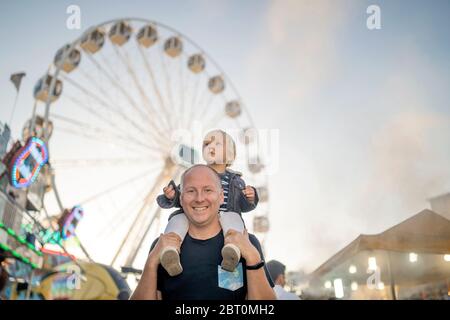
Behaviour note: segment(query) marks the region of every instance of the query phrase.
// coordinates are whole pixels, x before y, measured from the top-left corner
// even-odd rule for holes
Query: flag
[[[18,92],[21,84],[22,78],[27,74],[23,72],[19,73],[16,73],[11,75],[10,79],[11,81],[14,85]]]

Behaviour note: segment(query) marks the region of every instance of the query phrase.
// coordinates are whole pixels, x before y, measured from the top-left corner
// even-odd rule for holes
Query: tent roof
[[[310,275],[313,277],[319,277],[327,273],[337,266],[364,250],[381,250],[401,252],[409,252],[439,254],[450,254],[450,220],[449,220],[430,210],[426,209],[379,234],[373,235],[360,235],[348,245],[333,256],[318,268]]]

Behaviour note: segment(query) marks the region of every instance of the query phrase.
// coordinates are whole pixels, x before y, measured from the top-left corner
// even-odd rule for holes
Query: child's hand
[[[246,188],[242,190],[245,196],[249,202],[254,203],[255,199],[255,192],[254,188],[250,186],[246,186]]]
[[[163,190],[165,197],[169,199],[169,200],[173,200],[175,197],[176,193],[174,188],[170,182],[169,185],[163,188]]]

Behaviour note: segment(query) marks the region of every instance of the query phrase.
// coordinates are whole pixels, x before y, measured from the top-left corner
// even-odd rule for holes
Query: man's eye
[[[188,190],[185,192],[189,193],[193,193],[195,191],[193,190]]]
[[[206,189],[206,192],[209,193],[213,191],[212,189]]]

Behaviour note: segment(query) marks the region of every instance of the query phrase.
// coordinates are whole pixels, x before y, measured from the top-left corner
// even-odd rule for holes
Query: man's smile
[[[193,211],[198,212],[202,212],[206,210],[207,208],[208,210],[208,206],[197,206],[192,208],[195,210]]]

